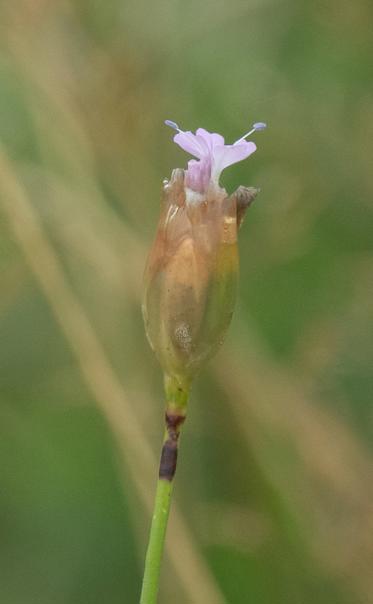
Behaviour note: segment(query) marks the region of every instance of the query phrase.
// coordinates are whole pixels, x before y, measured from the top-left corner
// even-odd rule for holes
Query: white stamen
[[[164,124],[179,132],[182,132],[179,127],[176,123],[170,120],[165,120]]]
[[[235,144],[236,144],[244,140],[256,131],[264,130],[267,126],[265,123],[261,122],[257,122],[252,125],[252,129],[247,133],[235,142]]]

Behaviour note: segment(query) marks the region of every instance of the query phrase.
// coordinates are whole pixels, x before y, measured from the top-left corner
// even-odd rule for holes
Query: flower
[[[182,149],[197,158],[189,161],[185,176],[185,184],[187,188],[195,192],[202,194],[206,192],[209,186],[218,186],[221,172],[227,167],[233,164],[243,160],[250,156],[256,149],[256,145],[252,142],[247,142],[245,139],[256,130],[264,129],[267,126],[261,122],[256,123],[250,131],[231,145],[225,143],[224,137],[216,133],[211,133],[203,128],[198,128],[195,134],[190,131],[182,131],[174,121],[166,120],[165,124],[177,130],[174,140]]]
[[[164,181],[161,211],[156,237],[148,258],[144,279],[143,315],[148,339],[158,358],[166,375],[182,384],[191,380],[207,359],[214,354],[222,342],[231,320],[235,303],[238,268],[237,234],[246,210],[254,199],[258,191],[254,188],[240,187],[230,196],[219,185],[219,176],[224,168],[244,159],[256,150],[255,144],[245,140],[253,131],[265,128],[263,123],[254,124],[253,129],[232,145],[226,145],[222,136],[199,127],[195,134],[181,131],[173,121],[165,123],[178,131],[173,140],[196,158],[189,161],[187,170],[174,169],[170,181]]]

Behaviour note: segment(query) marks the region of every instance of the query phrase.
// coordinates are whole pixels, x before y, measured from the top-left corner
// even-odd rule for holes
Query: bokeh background
[[[159,602],[185,604],[353,604],[373,602],[372,535],[373,251],[373,47],[371,2],[270,0],[231,1],[21,0],[0,5],[0,570],[2,604],[130,604],[138,602],[162,433],[163,397],[161,373],[145,339],[140,309],[142,270],[158,217],[160,184],[173,168],[186,166],[187,156],[172,143],[172,132],[162,124],[166,117],[191,130],[202,126],[235,141],[256,121],[268,121],[268,130],[257,135],[258,153],[223,174],[228,191],[241,184],[260,186],[261,192],[240,233],[241,275],[238,308],[224,348],[195,383],[183,439]]]

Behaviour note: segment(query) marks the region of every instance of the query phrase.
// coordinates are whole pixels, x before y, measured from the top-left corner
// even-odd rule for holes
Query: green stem
[[[166,429],[163,443],[155,501],[145,565],[141,595],[140,604],[156,604],[159,586],[160,572],[173,488],[173,480],[176,468],[179,437],[182,425],[186,416],[186,407],[189,394],[189,387],[174,379],[166,377],[165,381],[166,399],[167,400],[165,417],[166,423]]]
[[[145,563],[145,568],[141,595],[140,604],[151,604],[156,603],[159,584],[160,569],[164,546],[165,541],[165,537],[173,487],[173,482],[163,479],[159,479],[157,486],[154,511]]]

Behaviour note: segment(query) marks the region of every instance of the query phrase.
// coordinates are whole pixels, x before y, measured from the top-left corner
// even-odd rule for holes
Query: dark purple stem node
[[[178,450],[178,443],[181,426],[185,420],[185,415],[175,413],[167,411],[166,410],[165,419],[167,431],[167,436],[164,442],[162,449],[159,471],[159,478],[172,481],[175,474],[177,462]]]

